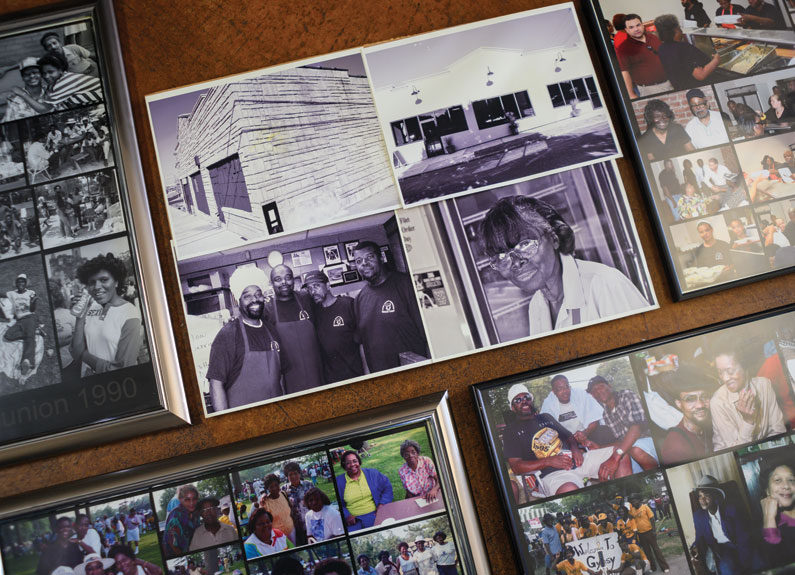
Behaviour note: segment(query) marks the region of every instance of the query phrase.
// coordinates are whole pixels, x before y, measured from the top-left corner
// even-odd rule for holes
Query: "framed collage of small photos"
[[[519,557],[527,575],[540,575],[552,563],[579,562],[591,569],[624,573],[624,569],[639,567],[641,574],[659,569],[680,574],[713,572],[755,574],[794,563],[788,516],[792,504],[784,498],[795,493],[795,448],[790,434],[795,428],[795,307],[789,307],[500,380],[476,385],[473,389]],[[717,512],[723,518],[725,547],[715,543],[709,521]]]
[[[766,0],[740,4],[713,0],[701,2],[666,0],[642,8],[626,0],[592,0],[586,3],[606,68],[616,91],[635,158],[642,171],[658,234],[666,250],[666,260],[677,298],[689,297],[795,270],[795,136],[795,75],[791,51],[795,38],[791,11],[787,0]]]
[[[0,461],[130,435],[188,421],[188,417],[147,204],[143,187],[117,35],[109,1],[46,15],[0,24],[0,89],[5,95],[0,111],[0,324]]]
[[[14,508],[12,503],[0,509],[3,569],[5,575],[46,575],[60,567],[86,574],[92,562],[128,575],[136,575],[139,566],[150,575],[188,575],[192,571],[241,575],[310,572],[321,563],[342,562],[355,569],[399,564],[404,544],[417,563],[431,557],[433,564],[451,567],[458,574],[472,575],[489,573],[484,550],[454,433],[446,394],[437,394],[272,436],[102,477],[28,500]],[[366,497],[358,488],[360,477],[366,478]]]

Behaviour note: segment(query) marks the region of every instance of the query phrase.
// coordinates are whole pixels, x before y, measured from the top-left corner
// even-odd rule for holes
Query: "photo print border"
[[[427,431],[447,509],[437,514],[447,516],[452,533],[448,535],[457,545],[459,571],[467,575],[490,574],[485,547],[454,429],[448,395],[442,392],[389,405],[293,430],[254,439],[88,479],[5,502],[0,506],[0,527],[35,517],[71,512],[99,503],[115,500],[127,493],[160,492],[164,487],[190,483],[198,478],[223,477],[231,488],[231,473],[238,469],[255,467],[264,463],[290,461],[296,454],[322,452],[360,437],[369,437],[422,427]],[[370,529],[368,534],[399,525],[413,523],[413,518]],[[285,552],[265,557],[280,557],[290,554]],[[16,575],[7,568],[4,575]],[[152,502],[154,513],[159,502]],[[350,535],[343,538],[347,546]]]
[[[504,429],[502,421],[495,421],[489,393],[498,390],[507,390],[519,397],[526,389],[510,389],[516,384],[526,385],[530,382],[548,379],[546,393],[553,395],[550,385],[556,375],[587,370],[596,371],[596,365],[618,360],[626,361],[639,393],[639,399],[657,454],[658,470],[664,473],[668,469],[679,466],[680,462],[665,464],[661,452],[663,441],[661,430],[650,415],[652,405],[656,415],[661,411],[670,412],[671,407],[662,396],[655,392],[646,384],[645,377],[632,357],[639,352],[672,344],[687,344],[688,340],[698,341],[713,335],[725,341],[727,333],[767,322],[776,322],[783,327],[787,327],[783,319],[795,317],[795,305],[791,304],[772,310],[626,347],[496,380],[480,383],[471,387],[478,410],[482,433],[487,444],[490,463],[498,483],[501,503],[512,534],[512,543],[518,557],[524,557],[527,543],[518,510],[533,507],[560,496],[566,489],[557,494],[531,498],[521,503],[516,501],[516,494],[524,485],[517,485],[509,475],[499,438]],[[789,434],[795,426],[795,422],[790,421],[785,430],[749,441],[740,441],[718,451],[707,451],[706,455],[689,458],[695,461],[738,450]],[[784,371],[785,397],[773,400],[779,404],[795,397],[795,375],[791,366],[795,357],[783,355],[777,346],[775,351]],[[569,382],[570,390],[585,389],[592,384],[595,392],[602,374],[596,373],[596,379],[589,374],[587,379]],[[586,438],[598,443],[598,435],[605,419],[595,419],[596,428],[587,432]],[[670,358],[654,358],[663,371],[672,365]],[[592,483],[566,492],[563,496],[576,494],[589,489]],[[682,419],[682,412],[668,414],[672,426]],[[539,413],[543,399],[536,392],[533,402]],[[586,418],[579,413],[584,408],[571,410],[579,417]],[[575,403],[572,395],[569,404]],[[610,381],[612,373],[605,376]],[[715,389],[722,385],[716,382]],[[621,477],[611,481],[622,481]],[[717,353],[722,357],[729,354]],[[638,475],[634,471],[630,477]]]
[[[111,207],[107,198],[98,217],[92,193],[97,189],[78,190],[69,208],[59,207],[59,198],[42,202],[51,216],[60,210],[64,217],[50,217],[55,226],[66,225],[79,237],[71,246],[90,246],[92,242],[120,238],[129,239],[133,278],[128,295],[136,299],[141,310],[146,350],[132,366],[132,359],[123,363],[130,366],[112,371],[96,365],[99,374],[88,380],[75,379],[71,385],[45,386],[13,393],[3,398],[0,462],[39,456],[81,445],[91,445],[190,422],[165,293],[165,286],[158,258],[135,133],[112,2],[101,0],[4,21],[0,28],[0,43],[22,37],[27,41],[18,45],[10,66],[17,66],[25,58],[45,53],[38,36],[52,29],[59,35],[92,33],[92,69],[86,73],[100,76],[85,85],[101,95],[100,102],[86,91],[73,94],[70,100],[52,102],[57,118],[60,107],[85,117],[83,132],[66,139],[62,135],[63,158],[41,145],[41,157],[56,155],[80,175],[89,175],[95,185],[94,173],[104,173],[117,182],[112,192],[121,199]],[[48,182],[57,183],[60,177],[53,173],[32,179],[28,170],[17,190],[35,189]],[[39,317],[46,342],[62,329],[55,319]],[[41,113],[1,124],[5,126],[43,124],[45,116]],[[40,298],[52,299],[51,277],[43,285],[27,286]],[[33,225],[22,228],[22,233],[32,233],[38,225],[35,204],[26,211]],[[32,255],[42,259],[49,254],[65,250],[67,246],[49,246]],[[0,263],[9,278],[19,258],[11,258]],[[59,364],[58,348],[53,344],[44,355]],[[21,71],[11,69],[5,80],[16,83]],[[89,201],[94,215],[78,218],[79,208],[88,209]],[[105,227],[93,238],[89,232],[98,222]],[[31,160],[30,149],[18,159],[23,163]],[[65,318],[69,318],[72,302],[66,301]],[[23,128],[18,133],[23,140],[29,131]],[[69,36],[66,41],[75,41],[76,36]]]
[[[655,93],[630,99],[611,39],[605,24],[616,10],[606,10],[604,6],[619,0],[589,0],[584,7],[599,50],[601,64],[609,80],[611,90],[618,104],[622,127],[629,142],[630,152],[641,173],[641,184],[651,208],[651,217],[657,237],[663,248],[663,259],[674,299],[678,301],[785,274],[795,270],[795,260],[786,258],[784,253],[777,261],[772,256],[761,264],[745,261],[751,259],[746,250],[738,250],[740,261],[745,264],[746,273],[738,274],[733,266],[724,266],[717,262],[721,259],[719,255],[709,271],[701,267],[692,267],[691,276],[702,280],[689,287],[685,280],[685,274],[669,231],[666,213],[671,210],[658,189],[657,183],[646,158],[633,102],[657,99],[665,100],[675,92],[686,93],[689,87],[701,89],[709,101],[709,109],[729,119],[728,124],[734,125],[730,110],[723,108],[724,101],[717,97],[716,86],[734,78],[746,78],[750,84],[757,78],[764,80],[769,70],[747,74],[725,72],[718,66],[716,73],[704,80],[694,81],[693,86],[661,89],[659,99]],[[790,14],[781,15],[786,29],[773,31],[729,30],[713,28],[693,30],[698,48],[703,51],[719,49],[722,53],[732,48],[732,42],[767,42],[778,45],[790,45],[795,39]],[[644,7],[627,9],[627,13],[639,11],[647,24],[660,14],[660,8]],[[738,181],[737,188],[744,191],[743,174],[759,171],[759,167],[741,165],[739,173],[731,175]],[[677,16],[681,27],[684,19],[684,9],[672,2],[669,12]],[[721,194],[724,207],[732,196],[731,189]],[[785,59],[779,58],[777,71],[788,66]],[[700,241],[712,241],[694,238],[691,248],[697,249]],[[720,244],[711,243],[720,250],[736,252]],[[735,139],[725,145],[732,149],[739,141]],[[780,242],[769,249],[771,253],[782,246]],[[758,226],[763,223],[755,217],[752,225]],[[729,274],[719,274],[718,264]],[[685,33],[691,34],[690,28],[684,27]],[[737,207],[728,202],[728,208]],[[684,110],[689,106],[685,101]]]

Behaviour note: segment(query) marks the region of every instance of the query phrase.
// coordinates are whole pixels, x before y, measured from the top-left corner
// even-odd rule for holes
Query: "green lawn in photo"
[[[161,556],[160,547],[156,531],[153,530],[141,535],[139,543],[139,551],[138,558],[139,558],[159,566],[162,568],[165,566]]]
[[[39,557],[35,552],[32,551],[27,554],[17,558],[12,557],[10,555],[2,557],[6,575],[35,575]]]
[[[369,441],[369,448],[370,456],[362,457],[362,468],[372,468],[376,469],[388,477],[393,488],[394,501],[399,501],[405,499],[405,492],[397,470],[405,463],[400,454],[400,446],[402,442],[408,439],[414,440],[420,445],[421,451],[420,455],[432,457],[428,435],[424,426],[376,438]],[[336,462],[333,466],[333,471],[336,477],[345,473],[340,463]],[[350,446],[346,445],[342,447],[349,450]]]

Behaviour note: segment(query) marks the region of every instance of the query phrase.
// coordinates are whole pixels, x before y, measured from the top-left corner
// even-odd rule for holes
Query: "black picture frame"
[[[585,494],[601,485],[595,480],[569,494],[528,492],[523,478],[517,478],[503,454],[502,438],[506,428],[494,399],[500,391],[509,391],[514,384],[524,384],[535,396],[532,401],[537,411],[541,411],[542,400],[537,391],[542,381],[551,397],[551,379],[561,375],[571,378],[571,372],[581,375],[590,368],[599,376],[595,366],[610,366],[607,377],[615,388],[619,384],[611,376],[625,375],[614,364],[624,360],[628,366],[648,423],[658,462],[657,471],[661,472],[668,484],[667,470],[707,459],[714,456],[742,452],[766,442],[788,436],[795,427],[795,419],[786,419],[786,430],[773,432],[752,442],[737,443],[697,456],[666,461],[663,449],[665,429],[654,423],[667,414],[660,414],[662,404],[657,401],[669,401],[661,396],[662,380],[644,371],[641,355],[648,359],[648,351],[673,349],[681,355],[673,364],[670,357],[652,358],[660,365],[669,367],[676,365],[676,372],[684,364],[695,364],[699,353],[709,354],[708,343],[718,341],[718,346],[731,342],[735,350],[746,343],[761,353],[763,346],[760,339],[777,341],[772,353],[777,356],[783,367],[790,400],[795,396],[795,373],[787,374],[787,360],[791,364],[795,354],[784,352],[778,342],[781,336],[768,332],[773,323],[790,331],[787,337],[792,338],[791,322],[795,315],[795,303],[779,308],[598,354],[471,386],[492,469],[496,476],[501,501],[511,534],[512,545],[522,564],[525,573],[533,573],[528,552],[530,526],[525,530],[520,510],[540,521],[544,513],[531,511],[550,503],[556,503],[570,495]],[[612,479],[602,484],[609,486],[651,470],[635,471],[622,479]],[[690,348],[695,356],[686,359],[680,354]],[[720,383],[712,382],[712,389],[721,387]],[[693,372],[682,371],[682,378]],[[680,518],[675,514],[678,526]],[[747,342],[741,342],[744,335]]]
[[[795,267],[790,257],[795,248],[781,253],[778,261],[774,259],[783,242],[765,246],[765,232],[775,234],[767,225],[771,211],[786,211],[791,201],[792,194],[781,197],[787,199],[787,206],[765,210],[765,206],[784,202],[762,200],[747,180],[748,174],[756,174],[758,167],[736,154],[738,139],[728,126],[737,127],[736,119],[727,121],[727,136],[711,145],[698,147],[692,152],[650,159],[640,139],[643,111],[637,107],[655,99],[665,102],[669,109],[674,109],[673,101],[685,98],[687,87],[631,99],[621,73],[617,57],[605,24],[614,15],[603,10],[606,0],[588,0],[584,6],[589,22],[621,121],[621,128],[629,145],[629,152],[638,170],[656,235],[663,249],[664,260],[674,298],[678,301],[790,273]],[[795,41],[791,17],[782,15],[786,30],[767,31],[729,30],[714,28],[684,28],[692,43],[705,50],[714,45],[722,52],[732,49],[733,41],[751,45],[788,45]],[[707,193],[701,178],[696,177],[698,188],[695,195],[704,200],[694,213],[683,206],[688,217],[682,217],[677,199],[684,195],[684,161],[695,165],[699,159],[706,171],[710,166],[708,160],[714,157],[717,161],[715,172],[725,172],[725,186],[713,195]],[[748,78],[747,84],[766,73],[751,73],[747,75],[724,69],[723,59],[716,73],[699,84],[710,111],[727,117],[726,96],[719,97],[717,88],[737,79]],[[655,172],[661,171],[670,159],[674,165],[672,169],[682,181],[681,194],[672,195],[668,202]],[[698,234],[703,220],[718,241],[716,251],[729,252],[728,265],[701,266],[718,261],[723,255],[712,257],[715,250],[702,250]],[[644,5],[642,18],[657,17]],[[674,113],[671,124],[680,119]],[[741,225],[734,232],[735,220]],[[782,61],[776,70],[784,70]],[[735,240],[738,233],[745,237]],[[650,20],[644,20],[647,30]],[[737,242],[748,238],[748,243]]]
[[[5,70],[5,81],[22,88],[32,97],[37,85],[21,73],[43,68],[41,57],[67,47],[77,56],[76,89],[58,92],[57,82],[63,78],[63,69],[48,91],[41,88],[37,109],[27,102],[4,103],[0,120],[0,139],[5,145],[3,162],[22,166],[22,178],[4,180],[1,196],[10,201],[17,237],[0,260],[6,304],[13,282],[20,294],[35,291],[36,304],[29,307],[39,326],[34,335],[24,327],[21,343],[3,340],[3,345],[20,344],[24,357],[18,366],[6,366],[1,387],[3,427],[0,431],[0,463],[107,442],[190,422],[167,304],[163,274],[159,264],[134,127],[112,2],[101,0],[7,17],[0,26],[0,48],[18,63]],[[72,357],[64,326],[82,321],[74,300],[82,299],[86,317],[98,302],[80,280],[80,266],[110,252],[122,266],[115,277],[117,292],[128,299],[118,307],[141,323],[139,351],[136,358],[103,357],[107,364],[91,366]],[[21,316],[14,309],[3,326],[21,326]],[[29,340],[36,343],[32,363],[24,354]],[[27,276],[23,288],[18,286],[21,275]]]

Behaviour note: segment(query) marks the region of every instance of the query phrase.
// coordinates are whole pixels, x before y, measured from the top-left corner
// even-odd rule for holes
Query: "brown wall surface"
[[[181,295],[167,245],[169,234],[164,202],[144,98],[147,94],[285,62],[485,19],[556,3],[542,0],[339,0],[332,2],[309,0],[224,1],[218,0],[115,0],[114,5],[146,183],[171,304],[186,389],[194,425],[0,468],[1,498],[16,498],[27,492],[344,415],[448,388],[462,450],[493,571],[500,574],[518,573],[518,563],[511,550],[509,538],[470,389],[472,384],[601,352],[795,302],[792,274],[675,304],[634,166],[625,159],[618,162],[660,303],[659,310],[567,333],[477,354],[210,419],[203,420],[198,388],[191,366],[186,328],[181,318]],[[42,0],[3,0],[0,12],[7,14],[49,4]]]

